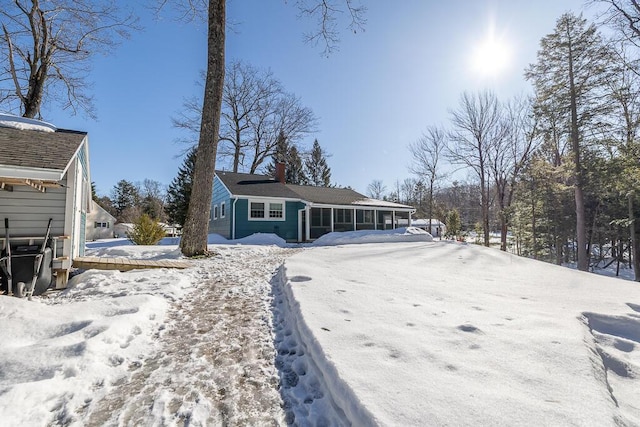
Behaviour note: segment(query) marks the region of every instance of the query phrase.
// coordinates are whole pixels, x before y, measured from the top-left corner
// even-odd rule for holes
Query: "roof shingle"
[[[390,202],[371,199],[351,189],[345,188],[323,187],[283,184],[269,176],[221,171],[216,171],[216,174],[233,195],[238,196],[270,197],[295,199],[313,203],[331,205],[351,205],[409,209],[413,207]]]
[[[0,166],[12,166],[63,171],[67,166],[85,137],[87,133],[59,129],[55,132],[43,132],[31,130],[22,130],[0,126]]]

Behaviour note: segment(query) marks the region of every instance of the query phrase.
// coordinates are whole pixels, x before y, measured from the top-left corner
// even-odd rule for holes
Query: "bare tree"
[[[352,33],[362,32],[366,23],[365,15],[366,11],[365,7],[353,0],[297,0],[296,4],[302,16],[310,17],[315,19],[317,24],[314,31],[307,32],[305,35],[305,41],[314,45],[321,43],[324,47],[323,55],[327,56],[338,48],[339,40],[339,31],[337,23],[337,17],[346,10],[349,15],[349,21],[348,28]]]
[[[627,40],[638,46],[640,41],[640,2],[637,0],[591,0],[587,3],[596,4],[603,4],[607,8],[599,15],[604,24],[608,25],[614,29]]]
[[[315,131],[317,121],[311,109],[303,106],[299,98],[292,94],[283,92],[272,98],[265,101],[250,119],[251,123],[250,129],[253,133],[253,139],[247,150],[250,163],[249,173],[255,173],[272,155],[275,151],[279,134],[284,134],[291,145],[295,145],[302,137]]]
[[[429,230],[431,230],[433,214],[434,198],[434,190],[436,181],[442,177],[440,170],[442,159],[446,145],[446,133],[441,127],[433,126],[429,126],[420,138],[415,142],[409,145],[409,149],[413,159],[410,167],[410,171],[428,182],[429,187],[428,204]]]
[[[509,225],[511,221],[511,208],[517,180],[523,171],[531,155],[535,150],[537,146],[538,129],[537,120],[533,113],[532,99],[524,98],[515,98],[504,106],[504,137],[498,139],[489,148],[488,156],[492,176],[495,184],[501,229],[501,250],[506,251],[507,247],[507,234]]]
[[[74,115],[80,110],[94,118],[92,97],[86,93],[88,84],[86,80],[90,69],[89,60],[97,54],[107,53],[123,38],[128,37],[129,31],[136,28],[137,18],[129,11],[123,11],[120,1],[108,0],[98,1],[78,0],[0,0],[0,16],[2,23],[2,32],[0,44],[0,58],[3,65],[0,71],[0,102],[7,110],[18,111],[26,118],[40,117],[42,105],[49,100],[58,102],[64,109],[70,109]]]
[[[253,174],[275,150],[278,135],[282,133],[286,135],[289,142],[294,145],[304,136],[316,130],[317,120],[311,109],[303,106],[298,98],[285,91],[280,81],[275,78],[270,70],[261,70],[240,61],[235,61],[226,67],[221,117],[219,141],[217,156],[219,160],[229,159],[234,173],[247,166]],[[173,118],[173,126],[187,130],[192,137],[186,139],[187,143],[192,144],[198,134],[200,121],[201,97],[193,97],[183,102],[183,108],[177,117]]]
[[[207,67],[204,92],[200,134],[194,171],[193,188],[186,220],[184,225],[181,243],[181,249],[184,255],[189,256],[207,254],[208,221],[211,207],[213,179],[214,174],[222,104],[225,69],[225,44],[226,0],[209,0],[207,11],[208,22],[207,53]],[[190,12],[202,14],[204,8],[205,0],[182,0],[179,4]],[[331,19],[339,9],[328,9],[321,22],[323,29],[325,22],[330,30]],[[352,0],[345,0],[348,10],[355,10],[352,4]],[[313,0],[324,5],[330,4],[330,0]],[[299,4],[300,10],[305,13],[303,6],[309,3],[305,2]],[[357,15],[352,15],[352,22],[356,22]],[[169,0],[161,0],[162,5]]]
[[[454,163],[471,169],[477,177],[480,187],[480,191],[483,233],[485,246],[489,246],[489,242],[490,172],[490,162],[489,151],[504,138],[504,130],[499,102],[494,93],[486,91],[475,94],[463,93],[458,109],[450,111],[452,128],[448,135],[449,143],[447,150],[447,157]]]
[[[386,187],[381,180],[374,180],[368,185],[367,190],[367,195],[374,199],[382,199],[387,191]]]

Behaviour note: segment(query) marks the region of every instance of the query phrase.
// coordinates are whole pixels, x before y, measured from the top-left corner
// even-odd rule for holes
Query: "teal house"
[[[219,234],[228,239],[239,239],[255,233],[273,233],[290,242],[303,242],[312,241],[327,233],[336,231],[379,230],[389,229],[405,226],[411,222],[411,216],[416,210],[410,206],[369,198],[351,189],[294,185],[284,183],[284,169],[279,165],[275,177],[263,175],[216,171],[214,182],[209,232]]]

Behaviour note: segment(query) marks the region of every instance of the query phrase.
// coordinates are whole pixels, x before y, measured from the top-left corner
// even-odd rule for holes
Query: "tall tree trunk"
[[[483,168],[481,168],[480,180],[481,194],[482,225],[483,229],[483,234],[484,246],[490,246],[489,241],[489,202],[488,189],[486,184],[485,173]]]
[[[225,68],[225,12],[226,0],[210,0],[208,11],[208,40],[207,67],[202,115],[201,127],[194,171],[192,190],[187,216],[184,226],[181,242],[182,253],[186,256],[207,255],[208,225],[211,206],[213,181],[220,121]]]
[[[633,266],[635,275],[635,281],[640,282],[640,248],[638,247],[638,243],[640,240],[640,228],[637,223],[634,213],[634,193],[630,192],[628,196],[628,203],[630,227],[630,231],[631,245],[632,248],[629,252],[633,262]]]
[[[432,225],[433,211],[432,213],[433,205],[433,195],[434,179],[430,179],[429,200],[429,229],[429,233],[431,233],[432,229]]]
[[[574,157],[575,189],[576,230],[577,238],[577,265],[579,270],[587,272],[589,263],[587,251],[586,224],[586,218],[583,189],[584,182],[580,151],[576,91],[574,79],[573,58],[573,54],[570,46],[569,51],[569,69],[571,124],[571,133],[572,149]]]

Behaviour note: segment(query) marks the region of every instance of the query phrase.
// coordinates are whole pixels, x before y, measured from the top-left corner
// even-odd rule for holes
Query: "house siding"
[[[285,221],[253,220],[248,219],[248,199],[239,199],[236,204],[236,238],[240,238],[248,236],[255,233],[273,233],[288,241],[296,241],[298,238],[298,210],[304,208],[304,204],[300,202],[285,201]]]
[[[232,239],[232,226],[231,221],[233,204],[231,199],[231,195],[217,177],[215,177],[214,184],[212,202],[209,225],[209,233],[216,233],[228,239]],[[225,203],[225,218],[220,217],[222,203]],[[218,206],[218,215],[217,219],[213,219],[214,206]]]

